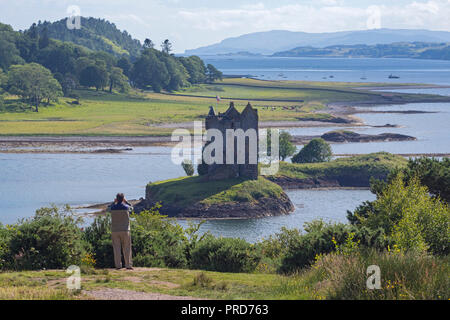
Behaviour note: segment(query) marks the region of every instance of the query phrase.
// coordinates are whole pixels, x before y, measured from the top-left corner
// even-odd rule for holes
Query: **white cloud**
[[[230,0],[226,1],[204,0],[94,0],[0,0],[0,21],[13,24],[16,29],[27,27],[37,20],[54,20],[64,18],[68,4],[79,5],[83,15],[105,18],[115,23],[121,29],[125,29],[136,38],[143,39],[150,37],[157,43],[168,37],[174,40],[174,47],[177,52],[220,41],[228,37],[253,32],[280,29],[309,32],[326,32],[373,28],[419,28],[450,31],[450,0],[404,0],[400,1],[384,0],[313,0],[305,1],[283,0],[272,1],[264,0]],[[373,11],[367,9],[374,5],[380,10],[380,19],[369,19]]]
[[[450,0],[432,0],[424,2],[415,1],[403,6],[394,2],[390,5],[384,5],[363,7],[337,6],[335,0],[323,0],[320,2],[330,4],[329,6],[319,6],[294,4],[281,6],[274,8],[268,8],[261,3],[250,7],[244,6],[234,9],[218,9],[198,8],[194,10],[181,10],[177,13],[181,21],[199,31],[222,31],[227,30],[232,31],[240,29],[242,33],[275,29],[287,29],[295,31],[316,32],[335,31],[357,29],[363,29],[371,26],[387,28],[420,28],[425,27],[431,29],[450,30]],[[370,23],[370,19],[375,17],[378,13],[379,19]]]

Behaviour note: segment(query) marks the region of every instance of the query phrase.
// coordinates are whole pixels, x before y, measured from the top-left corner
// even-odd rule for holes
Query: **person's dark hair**
[[[122,203],[124,199],[124,195],[123,193],[119,193],[116,195],[116,199],[118,203]]]

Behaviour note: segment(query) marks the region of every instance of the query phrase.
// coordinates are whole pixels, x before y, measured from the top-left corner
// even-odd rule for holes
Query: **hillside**
[[[140,41],[132,38],[126,31],[120,31],[115,24],[103,19],[81,17],[81,29],[77,30],[71,30],[66,27],[66,18],[55,22],[50,22],[46,21],[35,25],[40,35],[46,29],[50,38],[73,43],[84,46],[95,51],[104,51],[119,56],[126,53],[132,57],[137,57],[142,47]],[[34,27],[32,26],[29,30]]]
[[[329,46],[324,48],[310,47],[298,47],[290,50],[278,52],[272,55],[278,57],[325,57],[374,58],[412,58],[433,59],[450,60],[450,43],[446,43],[406,42],[398,42],[400,43],[369,45],[343,45]]]
[[[255,54],[263,54],[270,55],[277,52],[289,50],[293,48],[310,46],[315,47],[322,48],[335,45],[350,45],[363,44],[367,45],[386,44],[398,42],[450,42],[450,32],[422,30],[386,29],[375,29],[371,30],[365,30],[349,31],[326,33],[315,33],[295,32],[279,30],[253,33],[231,38],[227,38],[219,43],[191,50],[186,50],[186,54],[205,55],[227,54],[245,51]]]

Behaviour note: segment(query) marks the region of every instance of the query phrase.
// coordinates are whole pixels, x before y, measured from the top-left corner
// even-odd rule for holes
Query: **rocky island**
[[[289,214],[294,208],[293,204],[280,186],[262,177],[255,180],[248,180],[239,178],[216,181],[205,181],[199,176],[193,176],[163,181],[148,184],[146,188],[146,196],[139,206],[140,210],[153,207],[157,203],[161,204],[160,213],[170,217],[185,218],[219,219],[224,218],[254,218]]]
[[[410,136],[401,134],[391,133],[385,133],[370,135],[372,134],[362,134],[351,131],[339,130],[328,132],[320,136],[292,136],[292,142],[299,144],[304,144],[310,141],[315,138],[321,138],[328,142],[335,143],[347,143],[351,142],[355,143],[362,142],[374,142],[397,141],[411,141],[418,140],[414,137]]]

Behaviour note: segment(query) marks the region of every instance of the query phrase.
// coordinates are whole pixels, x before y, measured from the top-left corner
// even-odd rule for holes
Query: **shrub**
[[[310,276],[318,277],[321,286],[317,286],[318,294],[328,299],[381,299],[385,300],[398,299],[412,300],[417,299],[439,299],[446,300],[450,298],[450,280],[448,276],[449,264],[448,256],[444,258],[435,257],[411,252],[405,254],[398,252],[386,251],[380,252],[374,249],[360,250],[351,255],[333,253],[319,258],[310,272]],[[367,268],[370,264],[380,266],[381,276],[381,289],[375,290],[367,289]]]
[[[236,238],[217,238],[209,235],[196,245],[192,252],[191,268],[223,272],[250,272],[254,271],[261,257],[256,248],[244,240]]]
[[[449,253],[450,233],[450,212],[447,205],[430,196],[427,187],[420,185],[418,178],[414,177],[409,180],[406,186],[403,174],[400,173],[383,189],[374,202],[364,207],[364,210],[359,207],[353,218],[358,219],[361,225],[372,229],[382,227],[388,235],[392,235],[393,240],[397,243],[402,250],[423,250],[427,249],[434,254],[440,254],[444,255]]]
[[[194,168],[191,162],[192,161],[187,160],[183,160],[182,164],[181,164],[187,176],[192,176],[194,173]]]
[[[208,172],[208,165],[205,163],[203,162],[198,164],[197,169],[198,175],[203,176],[201,175],[206,175]]]
[[[14,227],[9,225],[5,226],[3,226],[0,222],[0,270],[9,269],[11,266],[12,262],[11,258],[12,258],[9,251],[9,244],[12,233],[14,231]]]
[[[131,226],[131,231],[133,254],[137,258],[134,262],[135,266],[154,267],[166,267],[181,268],[187,265],[185,248],[187,240],[183,228],[172,220],[160,215],[158,211],[159,205],[149,211],[145,211],[132,215]]]
[[[72,264],[80,264],[84,249],[82,241],[82,234],[79,226],[80,220],[74,217],[70,207],[60,208],[54,207],[50,208],[42,208],[36,211],[36,215],[32,218],[22,221],[14,226],[14,232],[12,233],[9,245],[11,257],[15,259],[15,267],[19,269],[25,269],[29,270],[40,269],[51,269],[65,268]]]
[[[450,158],[443,158],[442,160],[424,157],[422,158],[414,159],[410,159],[407,166],[403,171],[405,183],[413,177],[417,177],[420,181],[421,184],[427,186],[429,191],[434,195],[438,196],[448,202],[450,202]]]
[[[306,163],[325,162],[330,161],[332,156],[331,146],[324,140],[320,138],[314,138],[306,145],[295,155],[291,158],[293,163]]]
[[[314,262],[317,255],[326,254],[334,251],[347,243],[350,235],[354,241],[363,246],[383,249],[389,245],[389,239],[385,237],[383,230],[379,229],[373,230],[366,228],[359,228],[349,225],[340,223],[336,224],[327,224],[320,220],[316,220],[305,224],[305,234],[295,229],[291,230],[285,228],[279,233],[262,242],[262,252],[278,264],[278,271],[284,273],[293,273],[309,266]]]
[[[111,236],[111,216],[108,214],[104,216],[99,216],[95,218],[91,225],[86,228],[83,234],[83,239],[89,244],[90,250],[93,254],[95,259],[95,266],[101,268],[108,268],[113,266],[114,264],[113,250]]]

